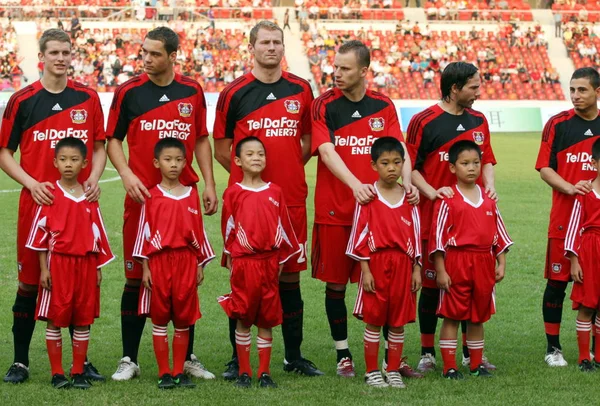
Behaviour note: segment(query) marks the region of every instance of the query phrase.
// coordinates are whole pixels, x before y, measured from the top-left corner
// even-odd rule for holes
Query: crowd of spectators
[[[22,60],[18,55],[18,49],[17,36],[14,28],[10,23],[5,26],[0,26],[0,91],[13,91],[21,89],[23,78],[23,72],[19,65]]]
[[[562,33],[564,43],[570,56],[573,61],[576,68],[585,67],[593,67],[600,70],[600,57],[597,50],[600,48],[600,25],[596,24],[587,24],[581,23],[569,22],[563,25],[564,29]]]

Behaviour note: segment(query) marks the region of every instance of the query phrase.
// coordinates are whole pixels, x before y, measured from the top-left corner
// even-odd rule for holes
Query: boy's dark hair
[[[338,49],[338,53],[345,54],[353,51],[356,57],[359,67],[370,67],[370,50],[365,44],[360,41],[356,40],[351,40],[342,44]]]
[[[600,138],[593,143],[592,148],[592,159],[597,160],[595,161],[600,161]]]
[[[384,152],[397,152],[401,157],[404,161],[405,153],[404,149],[401,143],[398,139],[392,137],[386,136],[377,139],[373,144],[371,148],[371,158],[373,162],[377,162],[377,161]]]
[[[177,148],[182,152],[185,157],[186,153],[186,149],[185,146],[181,140],[174,138],[168,137],[162,139],[155,144],[154,151],[154,159],[158,159],[163,150],[167,148]]]
[[[583,67],[585,68],[580,68],[574,71],[570,80],[583,78],[588,79],[590,83],[594,90],[600,87],[600,75],[596,69],[591,67]]]
[[[250,136],[245,138],[238,142],[235,149],[235,156],[239,158],[241,153],[242,146],[247,143],[253,141],[259,142],[263,147],[264,150],[266,155],[266,149],[264,146],[263,142],[258,138],[254,136]]]
[[[58,141],[55,147],[55,157],[58,157],[59,152],[62,148],[66,148],[68,147],[77,149],[81,154],[84,159],[86,158],[87,154],[87,147],[84,142],[80,139],[71,137],[67,137],[62,139]]]
[[[442,73],[440,87],[442,98],[441,99],[448,102],[451,94],[452,86],[455,85],[460,91],[466,84],[478,71],[477,67],[470,63],[462,62],[452,62],[446,66]]]
[[[461,140],[452,145],[449,151],[449,163],[454,165],[458,159],[459,155],[463,152],[468,151],[476,151],[481,160],[482,152],[480,148],[474,141],[466,140]]]
[[[171,55],[173,52],[177,52],[179,45],[179,38],[177,34],[171,29],[165,26],[161,26],[153,29],[147,33],[146,39],[161,41],[162,42],[167,53],[167,55]]]

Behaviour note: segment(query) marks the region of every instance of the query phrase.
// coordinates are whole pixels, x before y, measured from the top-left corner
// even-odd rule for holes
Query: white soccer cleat
[[[184,373],[192,377],[210,380],[211,379],[215,379],[215,375],[206,369],[205,367],[198,359],[194,354],[191,354],[191,360],[184,363]]]
[[[380,371],[372,371],[374,372],[366,373],[365,376],[365,383],[370,386],[373,387],[381,388],[390,386],[389,384],[385,382]]]
[[[547,364],[551,367],[564,367],[568,365],[567,361],[564,358],[561,350],[554,347],[554,351],[550,353],[546,354],[544,359]]]
[[[117,370],[112,376],[112,379],[116,381],[125,381],[130,380],[136,377],[140,376],[140,367],[135,363],[131,361],[130,357],[127,356],[122,358],[119,362]]]
[[[404,389],[406,388],[406,386],[402,379],[400,372],[395,371],[391,371],[386,374],[386,378],[385,379],[389,386],[393,388]]]
[[[426,373],[435,370],[436,366],[436,361],[435,356],[429,353],[425,353],[427,354],[422,355],[417,367],[417,370],[422,373]]]

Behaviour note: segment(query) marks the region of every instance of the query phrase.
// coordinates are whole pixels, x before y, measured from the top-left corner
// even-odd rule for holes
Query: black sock
[[[283,311],[282,333],[284,342],[285,352],[285,360],[291,362],[301,358],[301,352],[300,348],[303,340],[303,304],[299,282],[288,283],[284,282],[279,282],[279,290]]]
[[[422,288],[418,304],[418,313],[420,332],[422,334],[431,334],[435,335],[436,331],[438,318],[436,314],[439,301],[439,290],[431,288]],[[435,347],[427,347],[421,346],[421,355],[430,354],[436,356]]]
[[[347,313],[345,301],[345,290],[341,291],[338,291],[326,288],[326,295],[325,304],[327,316],[329,322],[332,339],[337,342],[347,340],[348,336],[347,331]],[[337,363],[343,358],[353,358],[348,348],[335,349],[337,350]]]
[[[71,340],[71,344],[73,340],[73,335],[75,330],[74,329],[75,326],[73,325],[69,325],[69,327],[68,327]],[[87,356],[86,354],[85,363],[88,363],[89,361]],[[91,326],[90,324],[88,332],[90,329],[91,331]]]
[[[193,353],[194,344],[194,340],[195,324],[189,326],[189,339],[187,353],[186,357],[186,361],[191,361],[191,356]]]
[[[139,298],[140,286],[131,286],[126,284],[123,292],[121,304],[121,327],[122,335],[123,357],[128,356],[132,362],[137,363],[138,351],[146,320],[146,318],[138,315]]]
[[[386,324],[384,327],[383,325],[383,335],[385,343],[385,350],[384,359],[387,364],[388,358],[388,340],[389,328]]]
[[[237,319],[235,319],[229,318],[229,336],[231,345],[233,350],[232,351],[232,359],[237,359],[237,350],[236,345],[235,332],[237,324]]]
[[[29,349],[32,337],[35,327],[35,311],[36,307],[37,291],[30,292],[18,289],[14,305],[12,309],[13,313],[13,326],[12,328],[14,344],[14,361],[29,367]]]
[[[464,338],[462,342],[462,347],[463,355],[465,358],[469,358],[470,356],[469,350],[467,345],[466,344],[467,323],[467,322],[468,321],[464,320],[462,321],[461,322],[461,335],[466,338]]]
[[[544,323],[560,324],[562,320],[562,312],[564,299],[566,295],[567,282],[564,282],[548,280],[543,298],[543,309],[542,307]],[[552,352],[553,348],[562,349],[560,344],[559,335],[546,332],[547,342],[547,352]]]

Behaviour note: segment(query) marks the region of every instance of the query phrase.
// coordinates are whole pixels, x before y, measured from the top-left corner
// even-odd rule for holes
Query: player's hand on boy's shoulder
[[[582,180],[577,183],[577,184],[573,185],[573,188],[572,193],[568,193],[571,195],[575,195],[577,194],[584,195],[592,191],[593,188],[591,180]]]
[[[98,201],[101,193],[101,190],[99,186],[98,180],[90,177],[83,184],[86,199],[90,202],[94,202]]]
[[[202,266],[198,266],[197,273],[197,286],[201,286],[204,280],[204,273],[203,268]]]
[[[150,198],[151,196],[149,192],[140,179],[130,170],[121,175],[124,187],[130,197],[135,201],[141,204],[145,202],[145,198]]]
[[[582,269],[578,261],[572,261],[571,264],[571,277],[575,283],[583,283],[583,274]]]
[[[204,207],[204,214],[210,216],[216,213],[218,208],[218,200],[215,187],[210,187],[206,186],[204,190],[202,196],[203,203]]]
[[[36,182],[28,188],[31,193],[33,200],[39,205],[51,205],[53,201],[54,197],[52,192],[55,188],[51,182]]]
[[[433,199],[430,200],[449,198],[452,198],[454,195],[454,190],[450,187],[445,186],[447,187],[442,187],[437,190],[435,195]]]
[[[367,184],[358,183],[352,187],[353,194],[355,198],[359,204],[365,204],[370,202],[374,198],[376,193],[373,185]]]
[[[413,268],[412,278],[411,285],[411,292],[415,293],[419,290],[421,289],[422,285],[421,270],[421,266],[419,264],[415,264]]]
[[[45,289],[50,291],[51,289],[51,275],[48,269],[47,268],[45,269],[41,269],[40,278],[40,285]]]
[[[418,188],[412,184],[407,184],[405,185],[404,185],[408,200],[408,204],[415,205],[419,204],[420,198],[420,194]]]
[[[450,277],[446,271],[437,271],[437,275],[436,280],[438,288],[448,292],[451,286],[452,282]]]
[[[498,201],[498,195],[494,186],[490,185],[487,185],[485,188],[485,194],[491,199]]]

